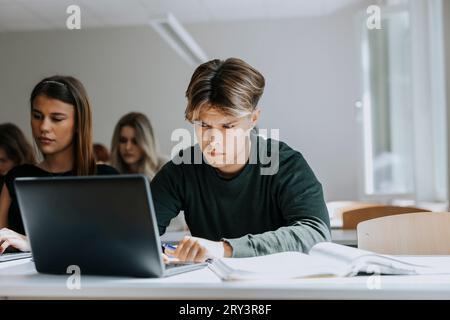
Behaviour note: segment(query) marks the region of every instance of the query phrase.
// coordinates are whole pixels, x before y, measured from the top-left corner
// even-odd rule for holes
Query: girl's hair
[[[122,173],[131,173],[129,166],[125,163],[120,154],[119,146],[120,142],[120,134],[123,127],[128,126],[135,130],[135,137],[137,145],[141,148],[143,155],[138,164],[138,173],[142,173],[152,179],[163,164],[162,159],[158,156],[153,129],[149,120],[144,114],[136,112],[132,112],[123,116],[116,125],[114,131],[111,144],[111,164]]]
[[[110,155],[108,150],[104,145],[99,143],[96,143],[93,145],[95,158],[97,162],[109,163],[110,161]]]
[[[92,119],[90,103],[85,88],[79,80],[70,76],[61,76],[57,75],[41,80],[34,88],[30,97],[30,103],[32,108],[35,99],[39,96],[45,96],[49,98],[58,100],[72,105],[75,110],[75,131],[73,143],[74,147],[74,166],[73,170],[76,175],[91,175],[96,173],[96,167],[93,150],[92,133]]]
[[[197,120],[201,112],[210,108],[214,108],[226,115],[237,117],[241,117],[250,114],[257,106],[259,100],[263,93],[265,84],[265,79],[261,73],[241,59],[235,58],[230,58],[224,61],[216,59],[206,62],[197,67],[192,76],[186,92],[186,96],[188,101],[185,113],[185,118],[190,121]]]
[[[32,147],[21,130],[15,125],[11,123],[5,123],[0,125],[0,146],[5,152],[8,158],[13,161],[15,165],[28,164],[35,164],[35,159]]]

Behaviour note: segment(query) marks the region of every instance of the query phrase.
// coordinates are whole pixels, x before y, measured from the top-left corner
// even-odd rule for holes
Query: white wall
[[[211,58],[241,57],[265,74],[267,85],[260,105],[263,111],[260,128],[279,128],[281,139],[302,152],[323,184],[327,200],[357,199],[357,140],[354,104],[359,98],[358,47],[353,26],[353,10],[344,10],[332,16],[319,18],[204,24],[188,25],[188,29]],[[87,88],[94,107],[94,128],[95,140],[109,145],[113,128],[120,115],[132,110],[142,111],[152,119],[162,152],[169,154],[173,144],[169,139],[173,129],[187,126],[183,119],[185,103],[184,93],[193,70],[180,59],[151,29],[144,27],[127,28],[11,33],[0,34],[0,122],[12,121],[18,124],[29,134],[29,108],[27,99],[32,88],[42,77],[54,74],[70,74],[80,78]]]
[[[168,153],[170,149],[170,134],[174,128],[183,126],[184,94],[185,87],[193,70],[179,59],[159,38],[153,31],[147,28],[118,28],[114,29],[99,29],[75,31],[59,31],[12,33],[0,34],[0,94],[2,98],[0,116],[1,121],[11,121],[17,123],[24,129],[29,130],[29,95],[34,85],[43,77],[55,74],[68,74],[76,76],[84,83],[90,96],[93,107],[94,127],[95,140],[109,145],[114,125],[123,114],[132,110],[145,112],[153,121],[163,152]]]

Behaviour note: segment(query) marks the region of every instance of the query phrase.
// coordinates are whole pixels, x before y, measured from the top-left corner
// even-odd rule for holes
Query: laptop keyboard
[[[165,264],[165,270],[170,269],[185,266],[190,266],[198,264],[199,263],[187,262],[172,262]]]
[[[13,253],[5,253],[1,255],[0,256],[0,262],[3,262],[16,260],[20,259],[31,258],[32,256],[30,252],[15,252]]]
[[[183,262],[169,262],[171,263],[165,264],[165,276],[170,276],[185,272],[187,272],[196,270],[201,269],[207,266],[207,263],[203,263]]]

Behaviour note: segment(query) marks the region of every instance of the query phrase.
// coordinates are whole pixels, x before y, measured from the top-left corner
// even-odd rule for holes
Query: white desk
[[[331,232],[332,242],[339,244],[348,246],[357,247],[357,230],[333,229],[332,227]]]
[[[450,275],[432,276],[380,276],[379,280],[371,283],[379,283],[379,289],[368,289],[368,281],[375,280],[374,276],[369,277],[305,279],[274,281],[222,282],[208,268],[163,279],[143,279],[82,276],[80,290],[69,290],[66,286],[66,282],[69,276],[58,276],[38,274],[29,259],[0,264],[0,299],[35,298],[46,299],[50,298],[67,299],[78,299],[82,298],[107,299],[450,299]],[[435,257],[431,259],[437,264],[444,262],[450,266],[450,257],[440,258]],[[424,258],[419,258],[412,261],[419,263]]]

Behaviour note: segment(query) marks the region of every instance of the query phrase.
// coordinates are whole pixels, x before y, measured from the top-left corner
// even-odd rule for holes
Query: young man
[[[257,136],[253,129],[257,123],[261,112],[257,106],[265,85],[264,77],[255,69],[240,59],[231,58],[224,61],[216,59],[200,65],[195,71],[186,92],[188,102],[184,117],[194,124],[198,144],[182,151],[161,169],[152,181],[151,186],[160,234],[164,233],[171,220],[183,209],[192,237],[185,237],[175,250],[166,249],[166,253],[186,261],[201,261],[210,256],[243,257],[262,255],[283,251],[295,251],[308,252],[315,243],[330,240],[329,220],[321,185],[301,154],[282,142]]]

